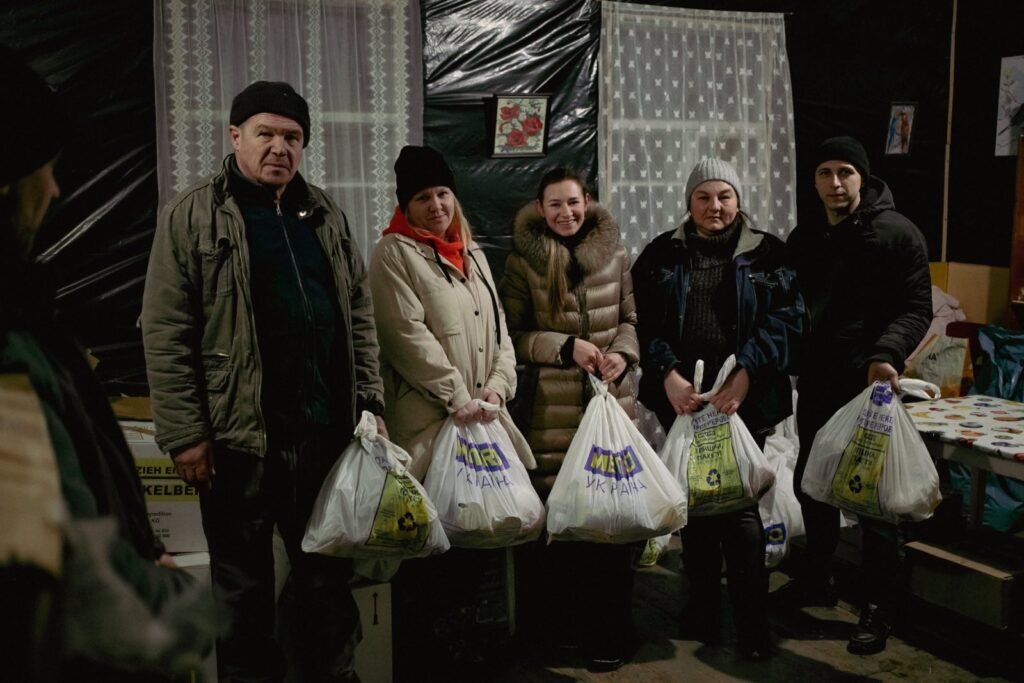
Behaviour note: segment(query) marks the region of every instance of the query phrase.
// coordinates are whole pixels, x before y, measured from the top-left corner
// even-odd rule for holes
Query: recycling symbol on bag
[[[706,480],[707,484],[712,487],[716,487],[720,486],[721,482],[721,475],[717,469],[711,469],[708,473]]]
[[[862,490],[863,486],[860,475],[855,475],[850,481],[848,485],[850,490],[855,494],[859,493]]]
[[[417,525],[414,517],[411,512],[407,512],[399,518],[398,517],[397,524],[400,531],[412,531],[416,529]]]

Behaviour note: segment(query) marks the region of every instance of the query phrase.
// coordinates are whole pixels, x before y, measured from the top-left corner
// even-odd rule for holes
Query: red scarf
[[[433,247],[443,257],[465,274],[463,254],[464,245],[461,239],[461,227],[458,217],[454,218],[443,239],[428,231],[409,225],[405,215],[400,207],[396,207],[389,226],[383,231],[382,235],[395,234],[405,235],[410,238]]]

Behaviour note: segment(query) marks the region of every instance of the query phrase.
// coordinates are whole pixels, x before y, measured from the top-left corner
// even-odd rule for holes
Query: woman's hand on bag
[[[483,399],[485,402],[500,406],[502,405],[502,401],[499,395],[491,389],[485,392]],[[498,411],[492,411],[481,409],[479,412],[479,420],[482,422],[490,422],[498,418]]]
[[[677,415],[689,414],[700,409],[701,405],[701,400],[693,385],[684,378],[677,371],[671,370],[665,378],[664,383],[666,394],[671,405]]]
[[[588,341],[577,337],[574,341],[573,352],[573,361],[580,367],[590,373],[597,374],[603,358],[601,351],[595,345]]]
[[[736,368],[729,376],[715,395],[709,401],[720,413],[727,415],[731,415],[735,413],[745,399],[749,390],[749,375],[745,368]]]
[[[889,363],[878,361],[870,363],[867,374],[867,385],[870,385],[877,381],[889,383],[895,393],[899,393],[900,389],[898,379],[899,375],[895,368]]]
[[[480,419],[478,414],[483,412],[478,403],[474,400],[470,400],[451,416],[456,424],[463,425]]]
[[[599,365],[599,369],[602,380],[606,382],[611,382],[619,378],[626,367],[626,360],[619,352],[613,352],[604,355]]]

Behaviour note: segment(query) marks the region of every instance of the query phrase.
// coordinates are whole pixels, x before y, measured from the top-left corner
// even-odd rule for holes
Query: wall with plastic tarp
[[[141,336],[135,325],[141,308],[141,295],[156,216],[157,200],[152,61],[152,8],[149,2],[134,0],[83,2],[79,0],[47,0],[36,2],[5,2],[0,17],[0,41],[21,53],[53,87],[72,118],[70,140],[57,165],[56,172],[62,198],[53,205],[36,241],[36,253],[56,291],[61,319],[101,362],[96,370],[112,392],[146,393]]]
[[[593,178],[596,165],[597,103],[597,62],[600,10],[597,0],[424,0],[422,7],[424,22],[424,61],[425,79],[424,140],[444,154],[455,174],[458,194],[478,241],[485,246],[491,266],[499,280],[511,242],[511,230],[516,210],[534,197],[539,180],[545,171],[558,165],[571,165]],[[491,158],[483,99],[499,93],[550,93],[548,155],[540,158]]]

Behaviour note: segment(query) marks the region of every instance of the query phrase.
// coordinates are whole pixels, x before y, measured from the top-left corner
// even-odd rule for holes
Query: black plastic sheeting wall
[[[152,5],[144,0],[0,2],[0,41],[20,50],[54,87],[74,118],[71,140],[56,169],[63,196],[50,213],[36,246],[57,285],[62,318],[101,361],[97,371],[113,391],[146,392],[140,338],[135,326],[157,207],[152,57]],[[557,164],[573,165],[594,178],[596,162],[598,64],[600,5],[596,0],[424,0],[426,105],[424,116],[425,140],[445,153],[457,175],[459,196],[499,278],[509,245],[512,222],[517,209],[532,198],[541,174]],[[952,2],[868,0],[817,3],[794,0],[652,0],[653,4],[724,10],[785,12],[795,111],[801,221],[821,210],[806,159],[817,140],[840,131],[858,136],[868,145],[874,170],[892,185],[898,207],[924,231],[932,260],[939,258]],[[950,195],[949,261],[1007,265],[1013,205],[1014,157],[993,157],[999,58],[1024,53],[1024,4],[977,0],[959,3]],[[504,92],[551,93],[549,155],[538,159],[490,159],[482,98]],[[890,102],[913,101],[918,104],[911,154],[900,158],[882,155]]]
[[[112,392],[146,393],[141,338],[135,324],[141,308],[141,295],[157,208],[152,55],[152,3],[135,0],[84,2],[77,0],[47,0],[40,2],[6,2],[0,15],[0,41],[19,51],[55,90],[72,117],[70,141],[57,163],[56,174],[62,195],[52,208],[36,240],[36,252],[57,291],[60,317],[101,362],[96,370]]]
[[[992,0],[961,1],[958,6],[955,95],[954,100],[950,177],[949,260],[1000,266],[1009,266],[1015,191],[1016,156],[995,156],[996,118],[1001,58],[1024,54],[1024,3]]]
[[[477,240],[485,246],[490,264],[499,280],[511,242],[511,230],[516,211],[535,196],[537,184],[546,171],[558,165],[569,165],[593,178],[596,165],[598,51],[600,8],[597,0],[423,0],[425,82],[424,141],[444,153],[455,174],[459,200],[465,210]],[[490,158],[483,99],[497,93],[550,93],[548,154],[540,158]]]

